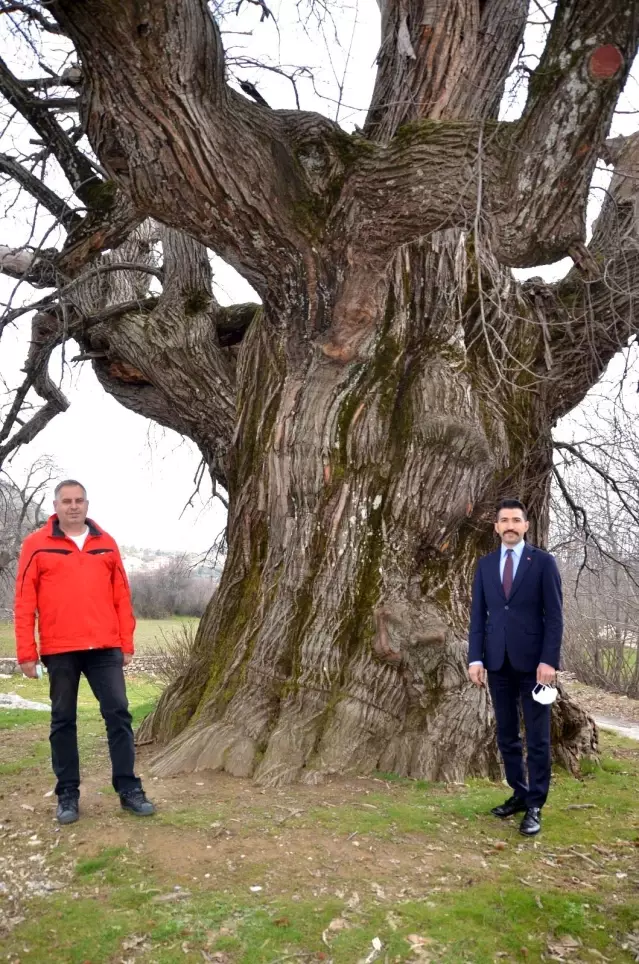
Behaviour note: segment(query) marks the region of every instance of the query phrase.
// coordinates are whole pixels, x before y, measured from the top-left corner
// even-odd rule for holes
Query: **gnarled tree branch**
[[[73,0],[56,0],[49,10],[76,43],[87,79],[84,119],[89,138],[101,162],[132,199],[138,211],[161,220],[197,238],[242,271],[251,282],[265,289],[277,263],[285,270],[300,261],[300,249],[308,248],[308,242],[296,227],[295,208],[309,202],[309,192],[286,133],[286,117],[251,103],[224,83],[223,54],[219,31],[203,0],[188,0],[178,5],[160,3],[138,8],[127,3],[77,2]],[[331,127],[330,123],[314,115],[315,126]],[[138,117],[135,126],[129,122],[132,110]],[[153,166],[142,160],[153,152]]]
[[[603,373],[613,356],[639,332],[639,237],[636,214],[636,198],[639,179],[639,133],[615,142],[613,155],[609,155],[616,165],[612,180],[593,230],[592,240],[587,250],[588,258],[585,278],[582,268],[574,267],[565,278],[555,286],[534,283],[538,291],[543,291],[549,305],[555,305],[555,321],[550,332],[549,350],[552,358],[551,380],[548,385],[548,405],[554,419],[562,417],[574,408]]]
[[[9,70],[5,62],[0,57],[0,91],[10,104],[20,112],[55,156],[71,185],[74,192],[87,206],[91,206],[92,190],[101,185],[101,181],[87,158],[71,141],[47,108],[44,102],[31,95]]]
[[[635,2],[602,3],[598,0],[558,0],[549,37],[539,64],[530,80],[528,101],[517,130],[504,189],[514,199],[507,225],[505,221],[500,246],[505,262],[519,267],[557,260],[566,255],[571,245],[584,242],[586,233],[586,207],[591,178],[612,118],[616,103],[636,54],[639,37],[639,5]]]
[[[403,124],[421,119],[496,118],[508,70],[522,37],[528,9],[528,0],[492,0],[479,4],[473,0],[455,0],[449,3],[424,3],[419,0],[385,0],[381,4],[382,34],[375,88],[364,129],[365,134],[372,140],[386,144]]]
[[[108,302],[100,312],[87,315],[75,336],[85,351],[94,355],[93,367],[104,388],[125,406],[193,439],[199,447],[214,478],[224,485],[227,481],[227,459],[235,423],[235,364],[233,355],[219,343],[217,323],[219,317],[228,318],[228,310],[220,309],[213,298],[211,271],[207,251],[195,241],[170,229],[162,229],[161,234],[164,256],[162,293],[157,297],[125,302],[126,289],[119,288],[108,295]],[[246,324],[248,311],[236,314],[234,330]]]

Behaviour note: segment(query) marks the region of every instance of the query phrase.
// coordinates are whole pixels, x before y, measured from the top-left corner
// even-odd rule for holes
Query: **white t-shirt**
[[[88,527],[85,527],[84,532],[78,535],[68,535],[69,538],[73,540],[78,547],[81,552],[89,532]]]

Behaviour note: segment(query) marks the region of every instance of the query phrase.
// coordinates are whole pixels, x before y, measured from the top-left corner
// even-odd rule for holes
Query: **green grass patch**
[[[79,861],[76,866],[76,874],[79,876],[87,876],[103,870],[112,865],[123,852],[123,848],[107,848],[97,856]]]
[[[127,681],[127,694],[132,715],[136,718],[149,712],[157,702],[161,689],[157,682],[148,677],[136,677],[135,681]],[[31,680],[17,675],[7,679],[0,680],[0,692],[14,692],[23,698],[40,702],[49,702],[49,686],[47,676],[41,680]],[[101,720],[98,704],[86,680],[82,676],[78,696],[78,720]],[[8,710],[0,710],[0,719],[4,718],[3,713],[25,713],[39,715],[41,722],[47,722],[47,715],[44,711]]]
[[[115,959],[114,955],[121,948],[123,939],[130,933],[131,915],[124,910],[115,909],[110,902],[87,896],[70,900],[68,896],[55,896],[46,901],[42,900],[34,901],[30,906],[30,920],[21,929],[20,942],[10,960],[18,959],[23,964],[40,964],[57,961],[67,964],[101,964]],[[11,939],[7,942],[9,947],[14,943]]]
[[[21,964],[37,964],[54,959],[77,964],[102,964],[128,956],[123,952],[135,949],[135,959],[143,964],[203,960],[203,955],[223,951],[234,964],[268,964],[286,959],[331,960],[335,964],[354,964],[371,952],[373,937],[381,940],[387,961],[416,961],[412,946],[418,937],[429,959],[446,964],[493,964],[499,954],[509,960],[541,961],[550,943],[569,938],[578,942],[589,960],[605,957],[616,964],[629,964],[630,958],[620,947],[639,910],[638,904],[622,904],[604,913],[589,901],[553,889],[540,896],[514,885],[506,886],[480,886],[459,895],[436,895],[391,906],[362,903],[356,910],[344,912],[342,903],[336,899],[292,901],[251,901],[239,894],[210,895],[158,907],[151,898],[141,905],[113,901],[113,892],[102,892],[94,899],[84,896],[70,902],[61,896],[35,903],[31,919],[20,927],[19,943],[12,936],[6,949],[19,948]],[[328,927],[335,920],[342,922],[336,931]]]
[[[466,834],[481,830],[496,836],[511,832],[510,822],[496,822],[489,814],[490,809],[510,794],[508,787],[500,788],[486,780],[469,780],[464,787],[451,792],[443,786],[402,779],[388,781],[392,790],[369,793],[360,800],[335,807],[317,806],[299,818],[300,824],[309,828],[318,826],[334,834],[370,835],[379,839],[392,839],[402,834],[423,834],[425,838],[443,832]],[[598,764],[585,760],[582,779],[576,780],[559,767],[554,769],[551,793],[544,821],[544,842],[561,844],[574,834],[576,806],[580,811],[581,843],[596,843],[605,827],[623,840],[632,834],[632,816],[639,816],[637,789],[639,749],[636,742],[606,735],[603,739],[604,750],[634,750],[634,759],[616,758],[605,751]]]
[[[50,756],[50,749],[48,740],[33,741],[25,755],[16,759],[0,763],[0,775],[5,776],[18,776],[35,769],[40,769],[45,762],[49,760]]]
[[[132,721],[134,729],[138,727],[144,718],[153,711],[157,702],[159,691],[157,688],[155,691],[155,697],[142,702],[133,704],[130,700],[130,709],[132,717]]]
[[[186,623],[196,626],[199,621],[196,617],[173,617],[165,619],[137,619],[134,641],[136,652],[142,654],[151,652],[163,644],[163,636],[171,635],[175,631],[180,630]],[[0,657],[15,657],[15,639],[13,622],[5,620],[0,620]]]
[[[15,639],[13,626],[13,622],[6,620],[0,620],[0,656],[15,656]]]
[[[618,944],[615,948],[616,931],[621,938],[634,911],[626,907],[605,915],[586,899],[555,890],[545,890],[542,896],[517,884],[485,884],[454,894],[430,895],[419,901],[407,901],[394,909],[389,927],[389,914],[380,907],[373,909],[365,908],[351,927],[340,932],[335,939],[333,960],[338,964],[356,960],[367,951],[373,936],[378,936],[391,960],[413,960],[408,937],[420,937],[427,954],[439,962],[454,964],[471,960],[475,964],[494,964],[498,954],[510,959],[540,961],[549,941],[567,935],[614,961],[628,960]]]
[[[25,726],[40,725],[49,725],[50,716],[47,712],[43,711],[23,709],[3,709],[0,709],[0,730]]]

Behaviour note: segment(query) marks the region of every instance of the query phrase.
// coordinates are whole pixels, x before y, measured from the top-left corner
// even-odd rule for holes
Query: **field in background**
[[[162,634],[169,635],[186,623],[196,625],[199,619],[192,617],[176,617],[168,619],[138,619],[135,637],[135,646],[138,653],[150,652],[163,643]],[[15,656],[15,648],[13,624],[7,621],[0,621],[0,656]]]

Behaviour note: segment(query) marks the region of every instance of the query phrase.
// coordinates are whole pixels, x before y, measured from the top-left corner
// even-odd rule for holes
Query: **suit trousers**
[[[551,706],[540,704],[532,698],[532,691],[536,684],[536,672],[520,672],[513,669],[507,655],[501,670],[488,672],[488,682],[496,717],[498,744],[504,764],[507,781],[515,796],[525,801],[527,807],[543,807],[548,795],[551,772],[550,732]],[[525,773],[522,742],[520,731],[520,705],[523,710],[526,738],[528,780]]]
[[[142,782],[134,775],[135,749],[131,715],[128,708],[123,669],[123,655],[120,647],[73,651],[41,657],[48,671],[51,702],[52,706],[50,738],[53,770],[57,778],[56,793],[79,793],[80,777],[77,732],[77,701],[80,676],[84,674],[98,702],[106,726],[108,743],[112,766],[112,784],[117,793],[121,793],[140,787]]]

